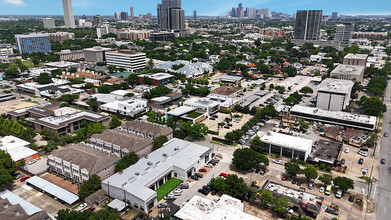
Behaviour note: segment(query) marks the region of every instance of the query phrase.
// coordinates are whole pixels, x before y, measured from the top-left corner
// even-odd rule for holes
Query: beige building
[[[367,66],[368,56],[367,54],[348,54],[344,57],[343,64],[346,65],[362,66],[366,67]]]
[[[155,123],[147,122],[136,120],[132,121],[128,121],[124,123],[121,127],[121,129],[133,134],[138,135],[140,135],[153,139],[153,140],[160,136],[166,136],[169,140],[173,138],[173,130],[167,126],[161,125]]]
[[[355,65],[351,65],[339,64],[331,73],[331,78],[334,78],[346,80],[353,80],[359,82],[361,82],[362,81],[364,76],[365,68],[364,66]]]

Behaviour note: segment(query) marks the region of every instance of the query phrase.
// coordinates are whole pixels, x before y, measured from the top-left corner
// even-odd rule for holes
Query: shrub
[[[323,170],[327,167],[326,166],[325,164],[320,164],[319,168]]]
[[[327,166],[326,169],[326,170],[330,172],[332,170],[331,166]]]

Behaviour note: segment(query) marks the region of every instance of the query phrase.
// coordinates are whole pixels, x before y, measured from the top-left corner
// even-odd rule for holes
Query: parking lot
[[[47,162],[47,156],[43,156],[36,159],[37,162],[33,164],[29,165],[30,164],[26,164],[27,170],[32,173],[37,175],[42,174],[46,172],[48,167]]]
[[[239,129],[247,122],[252,118],[252,116],[248,114],[244,114],[238,113],[238,115],[243,115],[242,119],[238,122],[235,122],[235,120],[231,121],[232,127],[229,129],[223,127],[217,128],[219,127],[218,124],[226,118],[230,118],[230,115],[222,113],[217,113],[218,118],[214,120],[212,120],[209,118],[203,121],[202,123],[204,123],[210,130],[215,131],[219,131],[219,133],[218,137],[224,137],[226,134],[227,133],[237,129]]]

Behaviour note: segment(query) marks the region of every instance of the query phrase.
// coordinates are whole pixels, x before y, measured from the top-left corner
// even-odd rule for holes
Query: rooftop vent
[[[3,208],[6,208],[4,209],[8,208],[8,203],[6,202],[3,203]]]
[[[150,161],[146,163],[150,166],[154,164]]]
[[[177,147],[173,150],[178,151],[179,151],[179,147]]]
[[[138,176],[141,174],[138,172],[136,172],[135,175]]]
[[[167,157],[167,154],[165,153],[162,154],[164,155],[162,156]]]
[[[19,210],[17,209],[14,210],[14,215],[17,216],[21,215],[20,214]]]

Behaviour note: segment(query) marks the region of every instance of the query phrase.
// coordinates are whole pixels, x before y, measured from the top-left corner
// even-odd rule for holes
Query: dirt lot
[[[78,188],[76,184],[72,184],[71,182],[67,181],[62,178],[56,176],[56,175],[48,173],[45,174],[41,176],[40,177],[56,185],[73,193],[77,195],[78,193]]]
[[[239,129],[247,122],[252,118],[252,116],[248,114],[243,114],[242,113],[243,117],[241,121],[237,123],[233,121],[233,122],[230,123],[233,125],[231,128],[232,129],[220,128],[218,137],[224,137],[228,132]],[[213,120],[207,119],[202,122],[203,123],[211,130],[213,131],[217,131],[218,129],[218,123],[222,121],[226,118],[229,118],[230,116],[231,115],[221,113],[217,113],[218,117],[216,120]]]
[[[19,109],[29,107],[36,105],[38,104],[36,103],[29,102],[19,99],[15,99],[17,100],[12,100],[4,102],[3,101],[0,105],[0,114],[4,114],[8,112],[13,111],[17,109]]]

